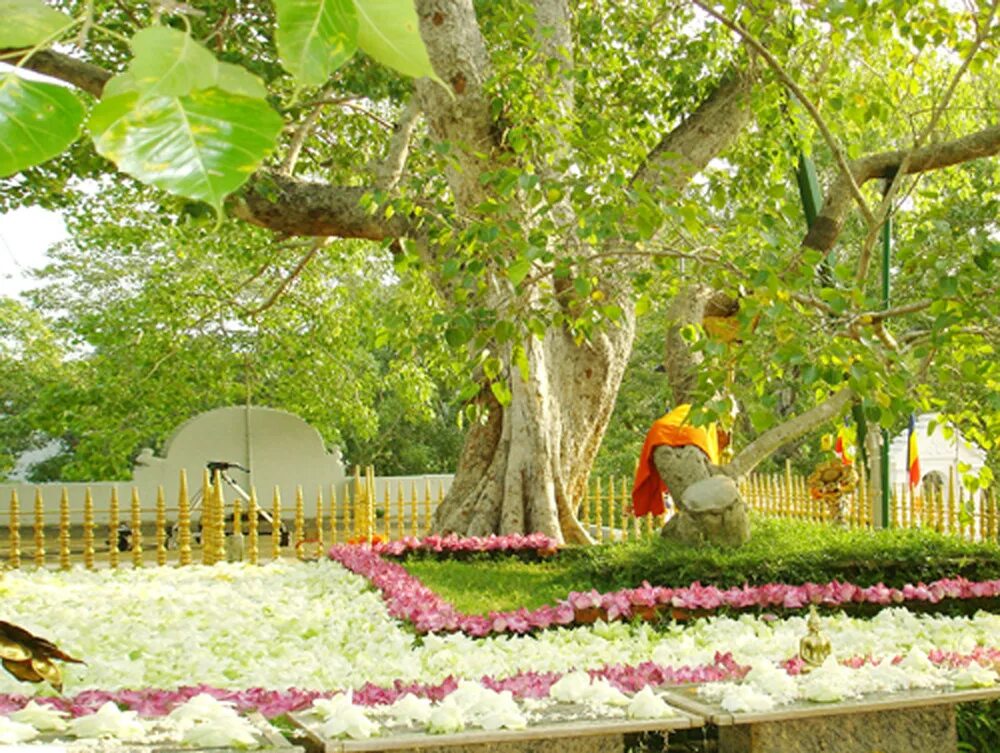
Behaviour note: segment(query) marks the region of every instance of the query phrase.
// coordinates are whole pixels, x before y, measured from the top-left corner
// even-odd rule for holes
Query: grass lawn
[[[583,548],[566,548],[554,559],[532,564],[512,558],[437,561],[419,556],[405,561],[406,569],[463,612],[475,614],[551,604],[565,597],[570,591],[609,590],[638,586],[645,579],[654,585],[685,586],[695,581],[720,586],[782,582],[790,583],[848,581],[864,586],[880,582],[895,586],[961,575],[972,580],[1000,579],[1000,545],[972,543],[950,536],[918,530],[867,531],[842,529],[810,522],[755,518],[753,539],[739,550],[722,550],[710,547],[691,548],[665,544],[657,535],[641,542]]]

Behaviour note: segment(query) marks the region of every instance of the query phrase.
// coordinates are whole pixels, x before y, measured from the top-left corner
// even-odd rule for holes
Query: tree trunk
[[[542,532],[564,543],[587,543],[591,539],[575,516],[582,499],[591,467],[612,412],[634,337],[634,320],[629,313],[619,326],[605,328],[590,342],[578,346],[566,332],[551,330],[544,340],[531,339],[526,345],[529,370],[527,382],[513,367],[507,381],[513,395],[509,404],[501,407],[489,392],[484,399],[489,412],[484,420],[469,429],[453,484],[434,517],[434,530],[469,535]]]

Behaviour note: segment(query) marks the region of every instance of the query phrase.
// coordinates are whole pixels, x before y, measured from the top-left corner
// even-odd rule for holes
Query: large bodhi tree
[[[469,354],[475,378],[465,394],[474,410],[452,489],[437,514],[435,526],[464,534],[539,530],[571,543],[588,538],[574,514],[614,405],[650,280],[665,272],[675,294],[663,360],[676,400],[703,403],[700,419],[726,414],[731,400],[716,382],[734,357],[702,332],[705,315],[722,311],[748,339],[752,328],[807,318],[851,345],[825,357],[808,383],[815,406],[763,432],[734,458],[727,471],[739,476],[780,446],[840,414],[865,392],[875,368],[898,375],[924,338],[901,339],[888,332],[890,318],[930,311],[933,299],[879,312],[869,281],[879,228],[914,176],[998,153],[997,112],[946,119],[953,101],[970,95],[969,77],[996,78],[996,1],[963,13],[903,0],[882,8],[859,3],[797,8],[784,3],[724,4],[542,0],[475,3],[463,0],[404,0],[278,0],[271,6],[207,0],[131,11],[120,3],[85,3],[74,21],[74,3],[0,0],[0,7],[17,18],[0,35],[0,54],[7,61],[61,80],[97,99],[86,125],[96,150],[132,177],[284,235],[366,239],[390,246],[401,269],[426,273],[450,311],[436,320],[450,346]],[[0,174],[12,174],[58,154],[75,140],[87,103],[63,89],[7,74],[0,85]],[[746,216],[730,203],[753,198],[738,188],[742,168],[757,189],[813,138],[828,168],[826,199],[807,235]],[[363,110],[375,121],[395,123],[384,135],[337,150],[346,128],[330,111]],[[925,109],[914,108],[911,134],[886,126],[863,129],[864,120],[896,117],[896,86],[918,92]],[[905,382],[871,390],[898,414]],[[938,340],[963,317],[936,318],[928,331]],[[50,46],[73,37],[86,58]],[[839,259],[829,256],[846,229],[851,243]],[[834,283],[812,271],[820,262],[834,269]],[[413,78],[411,85],[368,59]],[[871,187],[880,179],[887,185],[881,197]],[[858,96],[881,106],[863,109]]]

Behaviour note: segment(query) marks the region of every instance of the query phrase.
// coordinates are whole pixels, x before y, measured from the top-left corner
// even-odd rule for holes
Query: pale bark
[[[936,143],[910,151],[894,151],[866,156],[850,163],[850,177],[839,175],[828,188],[822,210],[803,241],[803,245],[825,253],[831,250],[842,229],[852,205],[851,176],[858,186],[875,179],[893,179],[901,166],[907,174],[915,174],[943,168],[994,155],[1000,153],[1000,126],[993,126],[951,141]]]
[[[831,395],[828,399],[799,415],[767,431],[748,445],[727,465],[721,469],[728,475],[737,478],[751,472],[756,466],[782,446],[793,441],[843,413],[857,395],[850,388],[846,387]]]
[[[692,349],[681,333],[685,328],[692,325],[700,325],[704,317],[706,307],[714,292],[710,286],[699,284],[693,284],[681,289],[671,301],[667,316],[668,322],[663,363],[673,397],[673,406],[692,402],[695,388],[698,378],[698,370],[704,359],[702,354]]]
[[[580,543],[590,540],[575,516],[575,506],[582,498],[591,467],[610,417],[634,338],[634,320],[629,314],[620,326],[606,328],[590,342],[578,346],[567,333],[552,329],[542,341],[532,339],[525,343],[530,371],[526,382],[515,368],[509,379],[512,395],[510,404],[501,408],[491,397],[486,400],[490,412],[485,422],[470,429],[453,485],[435,516],[434,529],[470,535],[540,531],[561,542]]]

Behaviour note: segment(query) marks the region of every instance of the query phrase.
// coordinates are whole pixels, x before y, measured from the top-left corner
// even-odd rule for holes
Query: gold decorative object
[[[296,490],[294,520],[294,539],[297,556],[300,560],[304,558],[304,553],[300,549],[299,542],[303,542],[306,536],[305,531],[304,498],[301,485],[297,485]]]
[[[163,485],[159,485],[157,490],[156,513],[154,536],[156,548],[156,561],[158,566],[165,566],[167,563],[167,553],[165,537],[166,531],[166,505]]]
[[[276,484],[274,488],[272,508],[271,542],[272,554],[272,559],[279,559],[281,552],[281,501],[279,488]]]
[[[318,543],[318,548],[322,551],[324,540],[324,502],[323,498],[322,487],[318,487],[317,491],[315,521],[315,529],[316,539]]]
[[[93,570],[95,566],[95,557],[94,534],[95,525],[93,496],[90,487],[87,487],[84,500],[83,527],[83,556],[85,569]]]
[[[108,533],[109,555],[109,564],[111,568],[117,568],[119,564],[119,553],[117,535],[119,520],[119,500],[117,486],[113,486],[111,492],[109,514]]]
[[[37,683],[46,681],[58,692],[62,692],[62,677],[60,667],[53,662],[57,660],[79,663],[85,663],[65,653],[48,640],[34,635],[21,627],[0,620],[0,659],[4,668],[16,678],[23,681]]]
[[[70,509],[68,491],[64,486],[61,493],[60,504],[59,540],[60,558],[60,569],[65,570],[69,570],[71,566],[70,551]]]
[[[45,558],[46,552],[45,548],[44,519],[44,503],[40,488],[36,487],[34,501],[34,543],[35,547],[34,562],[37,567],[42,568],[45,564]]]
[[[331,544],[337,544],[338,538],[338,523],[337,502],[336,485],[331,483],[330,490],[330,505],[329,528],[329,537]]]
[[[19,568],[21,563],[20,538],[19,501],[16,490],[12,490],[9,507],[9,563],[11,568]]]
[[[802,671],[804,673],[822,665],[829,656],[832,649],[829,639],[820,632],[820,622],[814,605],[811,609],[807,623],[808,633],[801,639],[799,655],[804,663]]]
[[[179,566],[191,565],[192,560],[190,507],[188,495],[187,474],[182,468],[179,479],[178,508],[178,548]]]
[[[244,539],[242,519],[241,499],[237,496],[232,502],[233,514],[232,527],[230,535],[225,538],[225,553],[227,562],[239,562],[243,560],[244,556]]]
[[[822,500],[827,506],[830,518],[841,524],[846,523],[844,506],[843,501],[852,494],[857,486],[858,478],[853,466],[844,464],[838,458],[819,464],[807,480],[811,499]]]
[[[134,568],[141,568],[143,565],[142,530],[141,532],[142,518],[142,514],[141,505],[138,488],[133,486],[131,492],[131,543],[132,563]]]

